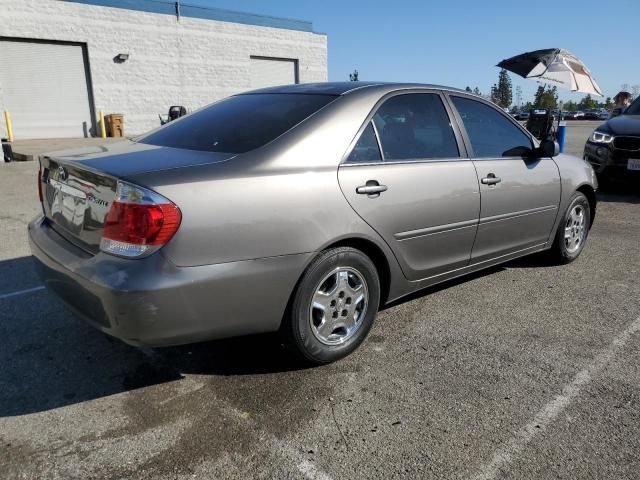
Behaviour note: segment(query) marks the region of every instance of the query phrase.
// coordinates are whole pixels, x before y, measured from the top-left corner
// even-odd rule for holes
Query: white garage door
[[[296,73],[297,65],[297,61],[292,59],[280,59],[260,57],[251,57],[251,84],[253,88],[259,88],[291,84],[297,83],[297,77]]]
[[[78,45],[0,40],[0,110],[10,111],[15,139],[70,137],[83,137],[88,129],[92,127],[86,73],[82,47]],[[6,129],[3,122],[3,136]]]

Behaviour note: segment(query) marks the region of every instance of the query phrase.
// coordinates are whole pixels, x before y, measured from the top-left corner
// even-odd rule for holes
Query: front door
[[[523,156],[523,151],[530,151],[533,146],[530,136],[512,120],[494,107],[469,97],[452,95],[451,98],[466,132],[480,184],[481,198],[481,209],[477,235],[473,248],[471,264],[541,245],[548,240],[557,215],[560,198],[560,178],[558,168],[552,158],[533,159]]]
[[[345,163],[339,167],[339,182],[345,197],[357,213],[380,234],[394,252],[406,277],[411,280],[427,278],[468,264],[476,231],[480,206],[478,181],[473,163],[462,153],[441,96],[437,93],[412,93],[391,96],[378,109],[372,119],[364,127]]]

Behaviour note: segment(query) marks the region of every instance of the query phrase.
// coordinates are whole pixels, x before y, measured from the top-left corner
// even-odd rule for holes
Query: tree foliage
[[[355,82],[359,81],[359,73],[356,68],[353,72],[349,74],[350,81]]]
[[[578,104],[578,109],[584,111],[598,108],[599,104],[598,100],[593,99],[590,94],[587,94]]]
[[[499,73],[498,83],[493,85],[491,89],[491,100],[502,108],[507,108],[511,105],[513,98],[512,83],[507,71],[505,69],[501,69]]]
[[[552,86],[540,85],[537,90],[534,96],[534,108],[541,109],[553,109],[557,108],[558,102],[557,86]]]

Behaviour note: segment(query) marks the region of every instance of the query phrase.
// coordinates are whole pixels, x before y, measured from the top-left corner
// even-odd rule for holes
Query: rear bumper
[[[163,256],[161,251],[146,258],[135,260],[119,258],[103,253],[92,256],[73,245],[50,228],[46,220],[41,217],[30,223],[28,228],[31,249],[36,261],[37,268],[47,288],[59,297],[79,316],[97,328],[130,344],[154,346],[174,345],[239,335],[273,331],[278,329],[291,292],[312,254],[302,254],[193,267],[176,267]]]

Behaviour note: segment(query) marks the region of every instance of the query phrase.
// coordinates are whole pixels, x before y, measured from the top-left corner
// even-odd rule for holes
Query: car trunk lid
[[[54,230],[79,247],[92,254],[98,253],[106,216],[115,198],[118,179],[124,180],[148,172],[221,162],[233,158],[233,154],[202,152],[140,144],[128,141],[101,146],[93,146],[77,149],[51,153],[40,158],[44,214]]]
[[[105,174],[80,167],[72,162],[66,162],[60,159],[45,156],[41,158],[41,177],[43,197],[43,212],[54,230],[78,246],[89,252],[94,254],[98,252],[105,219],[115,195],[117,182],[116,178]]]

